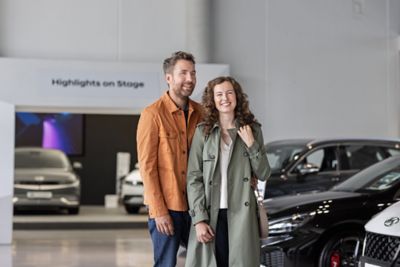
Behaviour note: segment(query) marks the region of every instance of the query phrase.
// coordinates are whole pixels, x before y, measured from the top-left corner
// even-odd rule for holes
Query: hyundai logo
[[[387,219],[384,223],[384,224],[386,227],[390,227],[395,224],[399,223],[400,219],[399,217],[393,217],[389,219]]]

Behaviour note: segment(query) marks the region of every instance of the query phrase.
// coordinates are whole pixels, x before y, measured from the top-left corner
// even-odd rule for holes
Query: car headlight
[[[312,219],[315,215],[314,213],[310,214],[311,213],[304,213],[300,214],[294,214],[291,216],[281,218],[269,221],[269,233],[272,234],[280,234],[289,233],[304,225]]]
[[[125,180],[123,183],[123,184],[128,185],[133,185],[133,183],[134,182]]]

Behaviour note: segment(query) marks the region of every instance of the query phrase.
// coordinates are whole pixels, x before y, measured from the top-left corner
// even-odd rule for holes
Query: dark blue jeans
[[[149,229],[153,245],[154,259],[154,267],[175,267],[177,259],[177,254],[180,244],[187,247],[190,229],[191,219],[188,212],[173,211],[169,210],[169,213],[172,218],[174,226],[174,236],[169,236],[165,235],[157,231],[155,220],[150,218],[148,222]]]

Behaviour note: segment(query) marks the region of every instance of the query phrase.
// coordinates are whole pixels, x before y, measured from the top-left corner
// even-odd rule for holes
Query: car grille
[[[365,256],[370,258],[375,259],[386,262],[393,262],[395,255],[399,248],[400,244],[400,237],[389,236],[367,232],[366,237]],[[400,257],[397,257],[396,266],[400,264]]]
[[[275,247],[270,247],[270,248],[265,249],[261,256],[261,262],[262,266],[271,267],[283,267],[284,265],[284,254],[281,248]]]

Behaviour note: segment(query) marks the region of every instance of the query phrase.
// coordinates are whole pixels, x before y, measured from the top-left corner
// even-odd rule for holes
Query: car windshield
[[[332,188],[333,191],[342,191],[353,192],[360,191],[358,192],[367,191],[378,191],[385,190],[389,188],[394,184],[400,181],[400,156],[394,156],[371,166],[361,171],[345,181],[337,185]]]
[[[287,166],[288,164],[297,159],[297,155],[303,150],[305,146],[302,144],[271,144],[270,146],[268,143],[266,147],[268,160],[272,171],[273,173],[279,172]]]
[[[63,155],[56,152],[48,151],[16,151],[15,156],[15,168],[21,169],[42,168],[60,168],[65,169],[69,167],[67,159],[63,157]]]

